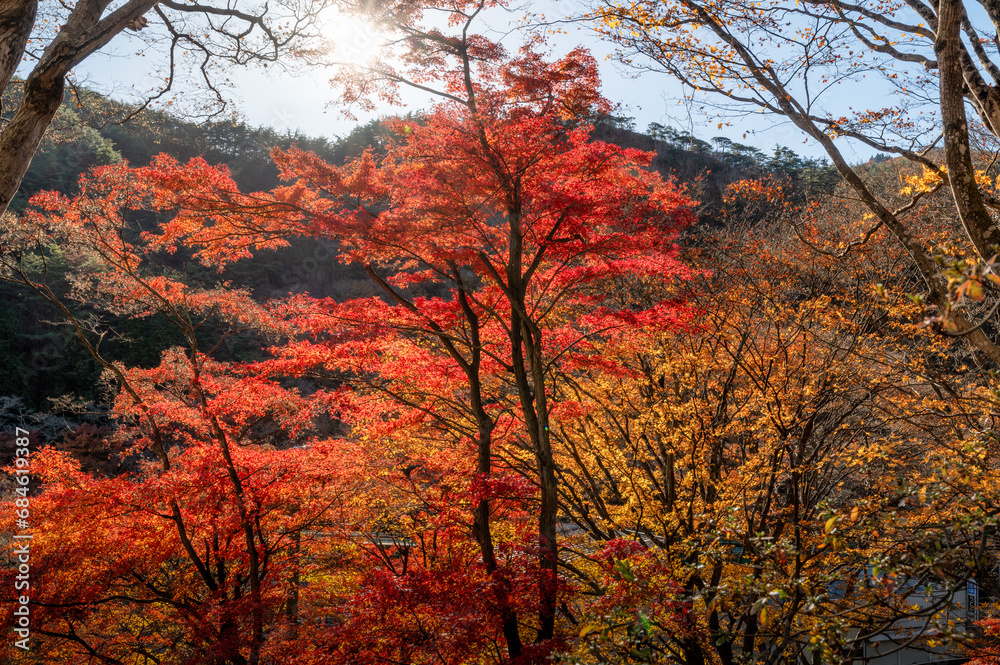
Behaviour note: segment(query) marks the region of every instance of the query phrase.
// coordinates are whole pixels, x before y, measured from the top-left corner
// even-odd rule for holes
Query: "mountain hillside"
[[[182,161],[201,155],[211,164],[226,164],[241,189],[257,192],[278,186],[278,172],[268,156],[273,148],[295,145],[315,152],[330,163],[341,164],[373,145],[377,149],[385,128],[377,120],[358,127],[347,136],[332,140],[227,121],[200,125],[161,113],[148,112],[118,123],[131,110],[102,96],[82,90],[82,98],[68,98],[25,178],[12,210],[22,213],[32,195],[47,189],[74,195],[80,174],[93,167],[125,160],[142,166],[162,152]],[[770,157],[755,149],[716,138],[712,144],[668,127],[651,125],[647,134],[636,132],[612,118],[595,123],[593,139],[656,153],[651,168],[685,186],[700,203],[698,214],[702,224],[723,224],[721,209],[726,186],[737,180],[773,174],[791,182],[804,197],[812,187],[831,188],[835,174],[822,162],[804,159],[781,147]],[[46,413],[60,396],[71,395],[85,402],[100,403],[103,398],[99,370],[67,327],[54,328],[44,322],[60,318],[35,297],[0,284],[0,395],[19,399],[25,408]],[[361,267],[339,263],[335,242],[318,243],[309,239],[293,239],[288,247],[258,256],[256,260],[227,268],[226,278],[265,298],[301,293],[341,300],[375,293]],[[160,351],[179,342],[164,321],[155,316],[140,320],[120,321],[118,337],[104,341],[125,364],[151,366],[158,362]],[[190,281],[211,284],[220,278],[183,255],[169,257],[171,267]],[[234,347],[229,351],[235,355],[251,353],[251,349]],[[155,223],[150,218],[136,223]]]

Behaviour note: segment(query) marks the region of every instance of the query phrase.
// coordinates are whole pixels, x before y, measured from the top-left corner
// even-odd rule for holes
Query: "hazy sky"
[[[582,43],[589,47],[600,63],[605,96],[621,105],[618,115],[634,117],[636,128],[642,132],[652,121],[693,132],[705,141],[720,135],[771,153],[776,145],[784,145],[803,155],[819,156],[822,152],[789,123],[752,113],[720,130],[715,119],[707,119],[698,112],[699,98],[687,105],[677,102],[684,97],[681,88],[668,75],[646,73],[637,79],[609,58],[611,47],[584,30],[569,26],[568,33],[552,37],[553,50],[557,56]],[[315,69],[295,75],[279,71],[242,70],[230,73],[233,83],[232,96],[240,113],[249,124],[333,138],[347,134],[357,122],[345,119],[337,106],[335,93],[328,84],[333,72]],[[158,81],[155,71],[159,59],[153,56],[139,58],[137,37],[126,33],[113,42],[107,52],[92,56],[75,74],[85,84],[121,97],[141,94],[155,87]],[[363,52],[374,40],[366,28],[352,23],[331,21],[327,36],[354,51]],[[360,122],[386,114],[417,110],[430,104],[426,97],[412,94],[405,97],[409,107],[404,109],[382,108],[374,114],[358,114]],[[520,14],[493,15],[487,21],[494,35],[511,31]],[[570,13],[574,0],[560,0],[547,6],[546,16],[550,18]],[[866,152],[846,153],[849,159],[863,161],[871,155]],[[180,101],[199,93],[182,89]],[[517,37],[515,33],[505,42],[516,48]],[[540,3],[531,6],[537,11]]]

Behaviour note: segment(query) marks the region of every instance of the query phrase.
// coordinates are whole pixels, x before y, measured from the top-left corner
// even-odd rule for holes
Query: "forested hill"
[[[268,155],[275,146],[286,147],[292,145],[315,152],[329,162],[339,164],[378,143],[383,129],[378,120],[360,126],[346,136],[332,140],[231,121],[199,124],[158,112],[145,112],[138,117],[124,122],[115,121],[128,115],[129,109],[98,94],[82,90],[80,99],[68,96],[22,183],[13,209],[21,212],[32,194],[48,189],[72,194],[79,175],[91,167],[124,159],[134,165],[146,165],[155,154],[166,153],[183,162],[200,155],[211,164],[226,164],[241,189],[255,191],[270,189],[278,184],[278,174]],[[698,213],[703,222],[718,222],[718,211],[726,185],[734,181],[773,173],[806,197],[812,191],[830,191],[839,177],[824,160],[807,159],[784,147],[776,147],[772,154],[718,136],[710,141],[653,122],[644,133],[635,130],[630,119],[608,117],[596,120],[593,139],[656,153],[651,166],[665,177],[671,177],[688,186],[702,205]],[[5,100],[4,108],[15,108],[14,100]]]
[[[126,160],[134,165],[145,165],[157,154],[166,153],[183,162],[200,155],[213,164],[225,163],[242,189],[261,190],[274,187],[278,182],[277,171],[268,155],[273,147],[295,145],[315,152],[330,161],[342,162],[376,140],[374,124],[358,128],[348,137],[335,141],[261,127],[257,129],[240,122],[228,121],[201,124],[188,121],[163,113],[148,111],[123,123],[115,120],[126,116],[129,110],[102,96],[87,92],[81,102],[69,96],[48,131],[42,147],[35,156],[19,190],[14,210],[22,211],[32,195],[47,188],[72,194],[80,174],[91,167]],[[15,107],[13,103],[4,103],[5,108]]]
[[[331,163],[342,163],[370,146],[377,147],[384,130],[378,121],[360,126],[344,138],[330,140],[227,121],[200,125],[156,112],[122,123],[106,122],[128,112],[108,99],[87,93],[84,105],[68,99],[48,134],[44,146],[34,158],[12,210],[20,214],[33,194],[48,189],[75,194],[79,175],[91,167],[125,159],[134,165],[146,165],[155,154],[166,153],[182,161],[201,155],[211,164],[225,163],[244,191],[268,190],[278,185],[278,174],[268,155],[274,147],[295,145],[313,151]],[[622,146],[656,152],[652,168],[687,185],[700,203],[699,216],[703,223],[721,223],[720,208],[725,187],[735,180],[760,177],[771,172],[794,185],[794,191],[805,197],[812,188],[831,188],[836,176],[825,163],[804,159],[785,148],[777,148],[771,157],[756,149],[717,138],[711,143],[671,128],[653,124],[646,135],[632,130],[620,119],[608,118],[595,124],[594,138]],[[66,326],[58,329],[44,322],[59,318],[30,296],[0,285],[0,396],[17,397],[25,409],[49,411],[50,400],[69,393],[88,401],[101,401],[99,370]],[[335,261],[337,246],[303,238],[287,247],[229,267],[225,277],[262,297],[280,297],[292,292],[342,299],[375,293],[362,269]],[[176,343],[171,327],[155,318],[123,321],[116,327],[122,336],[104,341],[121,361],[129,365],[151,366],[158,361],[160,351]],[[195,282],[213,283],[220,277],[177,255],[172,268]],[[252,352],[248,349],[232,349],[233,353]]]
[[[785,147],[776,147],[770,156],[759,149],[721,137],[712,138],[710,142],[688,133],[655,123],[651,124],[643,134],[621,125],[629,125],[627,121],[598,122],[592,137],[623,147],[633,148],[655,153],[651,166],[665,177],[671,177],[688,186],[701,205],[698,212],[702,223],[722,223],[721,208],[726,187],[734,181],[763,177],[770,174],[789,185],[788,189],[803,201],[820,192],[830,193],[839,181],[839,174],[824,160],[804,158]]]

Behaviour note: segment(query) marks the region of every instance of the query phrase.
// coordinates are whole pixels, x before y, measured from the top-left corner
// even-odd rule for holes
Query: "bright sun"
[[[323,33],[333,47],[332,54],[336,61],[345,64],[360,65],[367,64],[377,56],[380,48],[385,44],[386,38],[370,25],[355,17],[337,13],[328,13],[324,18]]]

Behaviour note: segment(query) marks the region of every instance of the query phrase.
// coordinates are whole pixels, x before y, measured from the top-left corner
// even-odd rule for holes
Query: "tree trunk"
[[[70,70],[107,43],[156,4],[156,0],[132,0],[102,18],[107,3],[93,0],[79,0],[62,28],[47,48],[25,82],[23,98],[13,117],[0,133],[0,214],[6,211],[15,195],[46,130],[63,100],[66,76]],[[0,3],[0,75],[6,85],[20,63],[36,15],[37,1],[27,1]]]
[[[971,241],[982,258],[988,259],[1000,250],[1000,232],[986,207],[975,178],[963,91],[965,83],[961,61],[963,52],[960,31],[963,9],[959,0],[941,0],[939,6],[938,24],[934,47],[938,62],[940,104],[949,183],[961,221]]]
[[[37,0],[9,0],[0,5],[0,82],[3,88],[7,86],[21,62],[37,13]]]

